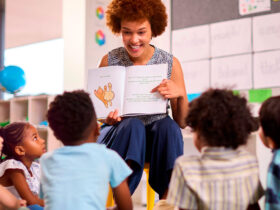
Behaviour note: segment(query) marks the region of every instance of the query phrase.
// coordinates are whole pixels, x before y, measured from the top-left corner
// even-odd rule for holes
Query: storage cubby
[[[28,121],[28,97],[20,97],[18,98],[14,98],[10,100],[10,122],[24,122]]]
[[[4,123],[10,120],[10,103],[9,101],[5,101],[1,100],[0,103],[0,122],[3,123]]]
[[[46,115],[48,107],[48,102],[49,96],[45,95],[40,95],[42,96],[30,97],[29,100],[28,113],[30,113],[29,116],[29,122],[36,126],[37,127],[46,127],[46,123],[42,123],[45,122],[46,122]]]

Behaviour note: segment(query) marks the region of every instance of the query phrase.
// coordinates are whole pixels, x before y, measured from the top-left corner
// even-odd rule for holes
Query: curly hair
[[[0,128],[0,135],[3,139],[3,148],[1,156],[2,158],[2,154],[5,154],[6,158],[4,159],[14,159],[18,160],[18,157],[16,153],[15,152],[15,147],[20,144],[23,140],[25,134],[25,130],[30,126],[30,124],[26,122],[14,122],[2,128]]]
[[[209,146],[214,146],[231,148],[235,149],[239,146],[245,144],[250,133],[256,129],[257,123],[251,114],[249,107],[247,107],[247,101],[246,99],[233,94],[232,90],[220,89],[209,89],[198,98],[189,103],[189,112],[186,118],[187,125],[189,126],[202,137],[203,141]]]
[[[49,109],[47,113],[47,117],[49,124],[53,131],[56,138],[62,141],[63,145],[73,145],[84,138],[87,138],[91,129],[88,129],[91,124],[96,121],[96,116],[92,101],[91,100],[88,93],[82,90],[78,90],[70,92],[65,91],[62,95],[57,95],[50,105]]]
[[[119,34],[121,30],[121,20],[133,21],[137,21],[146,19],[151,23],[152,36],[155,37],[163,33],[167,24],[167,18],[166,9],[164,5],[161,0],[113,0],[108,6],[106,13],[107,25],[111,30],[114,34]]]
[[[265,135],[266,136],[270,137],[274,142],[276,146],[276,148],[280,148],[280,96],[275,96],[268,99],[263,103],[259,112],[259,118],[261,126]]]

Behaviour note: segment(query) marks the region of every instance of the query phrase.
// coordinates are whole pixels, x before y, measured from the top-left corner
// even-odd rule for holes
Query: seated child
[[[19,199],[25,199],[28,205],[38,204],[43,207],[44,203],[38,196],[39,192],[40,166],[35,160],[41,156],[45,151],[45,140],[40,138],[37,131],[35,127],[28,123],[24,122],[15,122],[0,129],[0,136],[4,139],[3,148],[3,155],[1,152],[0,177],[0,184],[5,187],[13,194]],[[2,158],[5,154],[5,159],[3,160]]]
[[[26,206],[26,201],[24,200],[19,200],[4,187],[0,185],[0,210],[11,209],[9,210],[14,210],[18,209],[22,206]],[[4,138],[0,137],[0,153],[2,152],[3,144],[3,139]]]
[[[263,190],[260,183],[259,178],[258,162],[256,158],[238,146],[245,144],[250,133],[256,126],[256,122],[252,116],[249,109],[246,105],[246,99],[240,97],[235,95],[230,90],[210,89],[189,104],[189,112],[186,118],[186,124],[192,128],[195,147],[200,151],[201,156],[182,156],[177,159],[173,171],[168,194],[167,202],[182,209],[206,209],[210,210],[225,209],[238,209],[242,210],[251,209],[259,209],[258,201],[263,194]]]
[[[118,209],[132,209],[132,203],[129,190],[126,179],[131,174],[131,170],[116,152],[108,149],[103,145],[95,143],[99,132],[95,111],[91,100],[88,93],[78,89],[78,91],[68,92],[57,96],[51,104],[47,114],[49,124],[55,135],[65,146],[54,151],[43,155],[40,160],[42,171],[41,184],[42,182],[42,194],[45,201],[45,205],[47,209],[60,209],[75,210],[80,209],[87,210],[96,209],[98,210],[105,209],[106,202],[110,183]]]
[[[267,178],[267,189],[265,195],[265,209],[268,210],[280,209],[280,96],[276,96],[268,99],[262,104],[259,114],[260,124],[261,126],[259,132],[260,137],[264,145],[269,148],[272,149],[273,155],[272,161],[269,166]]]

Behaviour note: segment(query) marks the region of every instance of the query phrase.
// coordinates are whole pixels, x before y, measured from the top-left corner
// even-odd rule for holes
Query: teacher
[[[129,177],[128,181],[131,194],[133,193],[140,181],[142,175],[145,161],[150,163],[149,178],[149,184],[159,195],[160,199],[165,199],[167,195],[169,182],[175,159],[183,154],[183,141],[180,128],[186,128],[185,118],[188,110],[188,102],[185,88],[184,79],[180,63],[174,56],[150,44],[151,39],[163,33],[167,24],[167,16],[165,7],[161,0],[113,0],[108,6],[106,13],[107,25],[115,35],[121,35],[124,46],[111,51],[102,58],[100,67],[118,65],[122,66],[141,65],[149,65],[167,63],[168,67],[167,79],[165,79],[156,87],[151,92],[158,92],[165,98],[170,100],[173,120],[168,116],[168,106],[166,113],[162,114],[146,115],[124,118],[118,117],[118,110],[109,113],[105,121],[105,126],[102,127],[98,142],[105,144],[110,148],[116,151],[128,164],[133,169],[133,174]]]

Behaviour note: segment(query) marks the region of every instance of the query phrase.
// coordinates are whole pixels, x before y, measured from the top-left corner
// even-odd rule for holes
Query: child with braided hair
[[[27,205],[31,205],[35,204],[39,205],[37,209],[43,209],[39,206],[44,206],[44,201],[38,197],[39,191],[40,169],[40,164],[34,161],[37,159],[46,151],[45,146],[45,140],[41,139],[35,127],[29,123],[25,122],[15,122],[0,129],[0,136],[4,139],[3,146],[3,150],[1,154],[0,175],[0,184],[8,189],[17,198],[26,200]],[[2,160],[2,156],[6,158]]]

